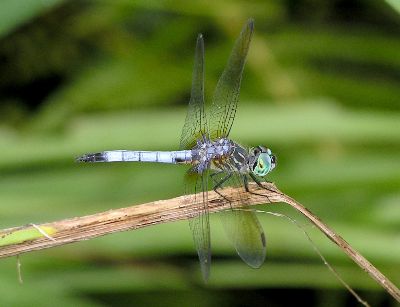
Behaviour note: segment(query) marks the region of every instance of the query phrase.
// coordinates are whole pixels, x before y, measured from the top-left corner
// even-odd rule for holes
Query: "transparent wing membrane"
[[[266,244],[265,235],[259,222],[254,212],[246,211],[248,202],[245,190],[243,175],[238,173],[231,158],[231,159],[221,166],[220,172],[213,175],[214,188],[217,191],[227,186],[240,187],[235,201],[245,210],[228,210],[221,214],[221,219],[225,229],[237,252],[242,259],[249,265],[256,268],[261,266],[264,261],[266,253]],[[243,28],[234,46],[225,69],[222,74],[218,82],[213,98],[209,116],[209,134],[211,139],[223,138],[227,138],[230,132],[236,113],[243,71],[254,27],[254,22],[251,18]]]
[[[200,262],[203,278],[207,281],[209,276],[211,259],[210,230],[208,208],[207,209],[208,199],[208,173],[207,171],[202,174],[194,173],[192,169],[187,172],[186,179],[186,194],[185,199],[189,202],[195,205],[195,212],[189,220],[189,224]]]
[[[235,172],[234,172],[231,165],[227,164],[224,166],[225,172],[218,174],[219,180],[229,177],[224,183],[220,185],[219,189],[229,186],[232,187],[241,187],[235,197],[235,201],[230,198],[223,195],[225,197],[231,202],[231,205],[238,205],[244,210],[234,209],[224,211],[219,214],[226,233],[228,237],[233,244],[237,252],[244,262],[254,268],[260,267],[264,262],[266,254],[266,241],[264,232],[254,212],[247,206],[248,202],[248,197],[245,191],[243,176]],[[219,183],[214,180],[214,184],[218,184]]]
[[[185,197],[186,202],[195,204],[195,212],[189,222],[195,245],[200,261],[203,278],[207,280],[209,276],[211,256],[209,215],[207,205],[208,205],[207,198],[208,188],[207,184],[208,176],[208,169],[199,174],[196,167],[192,167],[187,173],[185,179],[186,182]],[[191,149],[196,145],[197,141],[207,135],[207,126],[204,108],[204,42],[201,33],[197,39],[192,85],[191,96],[189,103],[188,110],[180,141],[180,149]]]
[[[183,129],[182,130],[180,142],[180,149],[192,149],[198,139],[201,139],[202,136],[206,134],[206,118],[204,108],[204,44],[203,37],[200,33],[197,39],[195,58],[192,81],[191,97],[189,102],[188,109]]]
[[[218,82],[213,98],[210,113],[210,124],[209,131],[211,139],[219,138],[228,136],[232,126],[236,112],[242,75],[254,27],[254,23],[251,18],[243,28],[240,35],[235,44],[225,69],[222,74]]]

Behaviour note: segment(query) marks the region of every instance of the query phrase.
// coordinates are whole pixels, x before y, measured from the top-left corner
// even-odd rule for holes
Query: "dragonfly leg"
[[[210,176],[213,180],[214,184],[216,184],[219,182],[214,177],[224,172],[224,170],[220,168],[219,170],[214,173],[213,172]]]
[[[243,178],[246,191],[254,195],[257,195],[266,197],[268,200],[268,202],[271,202],[268,196],[267,196],[263,194],[258,193],[250,191],[248,187],[248,180],[245,174],[243,177]],[[275,192],[275,191],[265,187],[266,186],[263,186],[261,182],[254,174],[250,173],[249,174],[254,181],[255,181],[257,185],[263,189],[273,192]]]
[[[254,174],[250,173],[249,174],[254,181],[255,181],[258,186],[264,189],[272,192],[276,192],[275,190],[265,187],[261,182]],[[267,181],[265,182],[270,183],[271,183],[273,182]]]
[[[231,178],[232,174],[230,171],[224,178],[217,182],[213,177],[224,172],[224,171],[222,168],[221,170],[213,174],[211,174],[211,176],[216,183],[213,188],[214,192],[215,192],[224,199],[230,203],[231,203],[231,200],[229,199],[220,192],[218,191],[225,182]]]
[[[246,192],[251,192],[249,189],[248,184],[248,180],[246,176],[247,175],[243,175],[243,179],[244,185]]]

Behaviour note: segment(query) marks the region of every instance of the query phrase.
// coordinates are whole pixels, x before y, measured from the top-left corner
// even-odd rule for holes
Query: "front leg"
[[[230,203],[232,202],[225,196],[220,192],[218,191],[226,181],[230,179],[232,175],[232,173],[228,172],[226,176],[221,179],[222,180],[216,181],[214,178],[214,176],[218,175],[224,172],[224,171],[221,167],[220,171],[217,172],[213,174],[211,174],[211,176],[216,183],[213,188],[214,192],[215,192],[224,199]]]
[[[268,202],[272,203],[271,202],[268,196],[263,194],[258,193],[250,191],[248,187],[248,179],[246,175],[244,175],[243,178],[245,186],[246,191],[254,195],[262,196],[267,198]],[[265,187],[266,186],[263,186],[261,182],[254,174],[250,172],[249,174],[251,178],[255,181],[257,185],[263,189],[264,189],[271,192],[275,192],[275,191]]]
[[[274,189],[271,189],[266,187],[262,185],[261,181],[252,173],[249,173],[252,179],[255,181],[258,186],[262,188],[271,192],[275,192],[279,194],[284,195],[280,192],[278,192]],[[267,181],[265,182],[270,183],[271,183],[273,182]]]

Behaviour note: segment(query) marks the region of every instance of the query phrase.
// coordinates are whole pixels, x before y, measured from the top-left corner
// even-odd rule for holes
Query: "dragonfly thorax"
[[[192,150],[192,161],[194,164],[198,164],[198,171],[201,172],[211,165],[218,161],[222,161],[230,157],[233,152],[235,148],[235,143],[229,139],[223,138],[212,140],[206,138],[197,141],[196,146]]]
[[[214,141],[210,140],[206,138],[198,141],[196,145],[192,150],[193,154],[195,160],[199,160],[199,162],[202,162],[214,159],[219,159],[230,155],[234,149],[234,144],[231,140],[224,138],[218,139]]]

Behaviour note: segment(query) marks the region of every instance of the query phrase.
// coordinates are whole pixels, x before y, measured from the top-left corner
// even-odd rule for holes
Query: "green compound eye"
[[[257,163],[254,169],[253,168],[253,173],[257,175],[262,177],[269,173],[269,172],[271,169],[271,158],[269,154],[267,153],[261,153],[258,158],[257,161]]]

